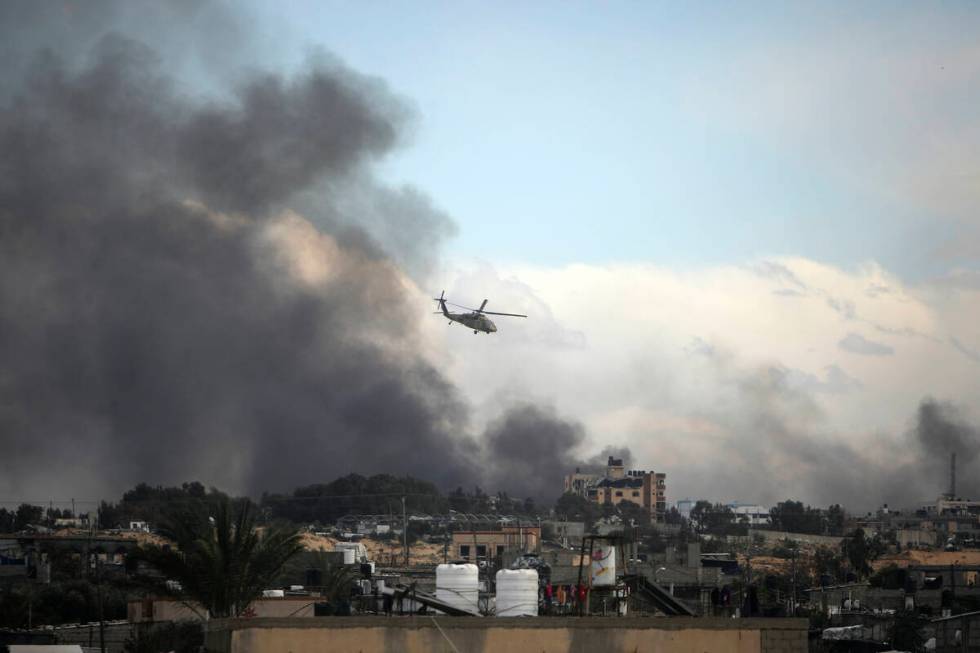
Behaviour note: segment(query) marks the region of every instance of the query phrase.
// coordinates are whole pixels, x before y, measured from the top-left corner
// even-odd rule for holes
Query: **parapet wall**
[[[322,653],[385,653],[390,652],[433,653],[594,653],[598,651],[635,653],[807,653],[807,620],[801,619],[632,618],[465,618],[415,616],[411,617],[330,617],[311,619],[259,619],[210,621],[207,648],[214,653],[301,653],[307,651]]]

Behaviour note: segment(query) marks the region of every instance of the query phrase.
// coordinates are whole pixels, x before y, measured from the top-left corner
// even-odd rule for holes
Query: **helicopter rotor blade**
[[[527,318],[529,316],[522,314],[517,314],[500,312],[482,311],[480,313],[491,315],[521,317]]]
[[[464,309],[469,311],[480,312],[476,309],[462,305],[452,302],[446,301],[446,304],[459,308]]]

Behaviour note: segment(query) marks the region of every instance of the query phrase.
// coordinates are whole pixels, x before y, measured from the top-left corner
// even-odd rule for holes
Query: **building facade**
[[[575,473],[567,475],[564,480],[564,492],[582,496],[597,504],[617,505],[627,501],[643,507],[648,511],[652,522],[659,523],[664,521],[666,510],[666,474],[643,470],[626,470],[622,460],[609,456],[605,474],[588,474],[576,469]]]
[[[503,526],[497,530],[454,531],[452,535],[452,546],[458,559],[473,562],[477,562],[497,559],[506,552],[514,552],[525,553],[540,552],[541,530],[540,526],[518,526]]]

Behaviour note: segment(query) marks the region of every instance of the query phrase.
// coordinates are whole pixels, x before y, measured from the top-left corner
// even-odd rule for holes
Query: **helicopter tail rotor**
[[[449,318],[449,314],[444,296],[444,289],[439,298],[432,298],[437,301],[443,315]]]

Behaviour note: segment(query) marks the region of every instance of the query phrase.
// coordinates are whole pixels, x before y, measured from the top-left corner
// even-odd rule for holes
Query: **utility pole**
[[[796,564],[797,550],[798,544],[792,550],[792,580],[791,587],[790,610],[790,616],[795,617],[796,585]]]
[[[401,497],[403,512],[403,541],[405,561],[406,568],[409,566],[409,552],[407,536],[407,523],[406,500],[406,496]]]
[[[96,553],[96,580],[98,607],[100,648],[100,653],[106,653],[105,634],[104,603],[102,586],[101,562]]]

